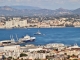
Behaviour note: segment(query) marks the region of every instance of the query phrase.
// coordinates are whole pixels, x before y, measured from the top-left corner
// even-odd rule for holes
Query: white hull
[[[0,46],[11,45],[13,45],[17,43],[13,40],[2,40],[4,41],[0,41]]]
[[[31,37],[27,35],[25,36],[23,37],[25,38],[21,38],[20,37],[19,42],[27,42],[32,41],[36,39],[35,37]]]
[[[38,32],[33,35],[41,35],[40,31],[38,29]]]

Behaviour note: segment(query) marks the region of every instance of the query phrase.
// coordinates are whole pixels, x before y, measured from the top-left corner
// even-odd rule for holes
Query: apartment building
[[[20,49],[20,45],[13,45],[11,46],[4,46],[4,56],[7,57],[11,57],[15,58],[19,57],[21,52],[22,52]]]

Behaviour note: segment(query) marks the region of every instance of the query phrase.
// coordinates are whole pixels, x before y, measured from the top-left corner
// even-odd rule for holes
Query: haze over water
[[[20,38],[28,34],[28,35],[33,36],[37,37],[35,38],[37,39],[33,42],[29,42],[24,44],[32,43],[30,44],[42,45],[50,43],[63,43],[68,45],[72,45],[76,43],[80,46],[80,28],[29,28],[27,29],[23,28],[19,28],[17,29],[0,29],[0,40],[5,40],[10,39],[10,35],[13,35],[13,37],[17,42],[16,36],[17,34],[18,38]],[[42,34],[45,34],[43,35],[34,35],[34,33],[35,33],[39,30]]]

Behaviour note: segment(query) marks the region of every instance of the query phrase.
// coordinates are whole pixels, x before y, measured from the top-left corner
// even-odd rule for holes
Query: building
[[[21,20],[23,21],[19,21],[18,26],[21,27],[27,27],[27,20]]]
[[[12,28],[15,27],[13,28],[25,27],[27,26],[27,20],[19,20],[13,19],[15,20],[7,21],[5,23],[5,28]]]
[[[19,17],[13,17],[13,20],[21,20],[21,18]]]
[[[11,21],[6,21],[5,24],[5,28],[12,28],[13,26],[13,22]]]
[[[19,57],[21,52],[20,47],[20,45],[14,45],[10,46],[4,46],[4,56],[7,57],[11,57],[15,58]]]

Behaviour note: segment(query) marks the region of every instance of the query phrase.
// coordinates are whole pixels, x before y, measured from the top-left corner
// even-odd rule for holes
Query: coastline
[[[16,27],[18,28],[15,27],[13,28],[0,28],[1,29],[23,29],[34,28],[40,28],[38,27]],[[76,27],[78,26],[74,27],[39,27],[42,28],[80,28],[80,27]]]

